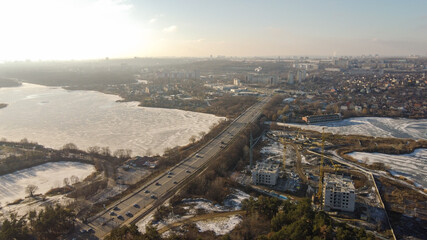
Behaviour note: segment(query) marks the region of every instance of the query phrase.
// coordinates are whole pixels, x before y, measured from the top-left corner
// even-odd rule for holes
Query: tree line
[[[0,240],[7,240],[11,239],[22,240],[28,240],[32,239],[47,240],[56,239],[70,232],[74,229],[74,215],[73,210],[57,205],[55,206],[47,206],[42,210],[38,212],[34,211],[30,211],[25,215],[19,218],[16,214],[11,214],[10,218],[7,219],[2,222],[0,230]]]

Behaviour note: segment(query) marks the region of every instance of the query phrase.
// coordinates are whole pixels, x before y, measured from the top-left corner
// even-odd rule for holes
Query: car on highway
[[[126,211],[126,216],[131,217],[133,217],[133,214],[132,213],[128,211],[127,213]]]
[[[113,211],[111,211],[109,215],[112,216],[118,215]]]
[[[169,175],[166,177],[171,178],[172,178],[172,175]]]
[[[118,217],[117,215],[117,219],[124,221],[122,220],[124,220],[123,216],[119,215]]]
[[[157,199],[157,197],[153,194],[154,195],[151,195],[152,200],[153,199]]]
[[[132,205],[136,208],[140,208],[141,207],[137,204]]]
[[[191,173],[191,171],[190,170],[186,170],[186,173]]]
[[[178,184],[178,182],[176,181],[172,182],[175,184]]]
[[[149,190],[145,190],[144,193],[149,193],[150,191]]]
[[[174,172],[168,171],[168,175],[172,175],[173,173]]]
[[[119,211],[120,209],[120,207],[119,209],[116,205],[113,209],[115,211]]]
[[[199,154],[194,155],[199,158],[203,157]]]
[[[155,185],[159,186],[162,185],[158,182],[157,181]]]

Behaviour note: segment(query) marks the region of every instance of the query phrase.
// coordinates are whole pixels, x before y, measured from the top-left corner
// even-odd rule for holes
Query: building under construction
[[[278,176],[279,176],[279,164],[275,162],[271,161],[266,161],[264,162],[258,162],[256,166],[252,171],[252,180],[253,184],[259,185],[259,184],[275,186],[276,185]]]
[[[335,210],[339,210],[353,212],[355,208],[355,188],[351,179],[340,175],[332,174],[328,174],[324,176],[323,193],[323,198],[324,208],[326,211]]]

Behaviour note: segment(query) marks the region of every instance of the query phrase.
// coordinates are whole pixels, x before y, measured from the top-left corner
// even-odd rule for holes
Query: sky
[[[360,0],[356,1],[344,0],[266,0],[262,1],[248,0],[80,0],[0,0],[0,61],[29,60],[72,60],[106,58],[149,57],[205,57],[221,55],[242,57],[259,56],[353,56],[376,54],[383,56],[403,56],[414,55],[427,56],[427,0]]]

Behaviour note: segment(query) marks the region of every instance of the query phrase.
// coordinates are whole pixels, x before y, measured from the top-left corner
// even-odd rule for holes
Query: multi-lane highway
[[[102,212],[91,218],[91,220],[88,224],[87,228],[91,228],[97,237],[101,238],[108,234],[112,229],[123,224],[128,224],[136,221],[159,205],[168,197],[174,194],[178,188],[203,169],[212,159],[232,141],[234,137],[250,123],[254,122],[260,115],[262,107],[271,99],[266,97],[249,108],[232,122],[227,128],[195,153],[160,175],[129,195],[119,200]]]

